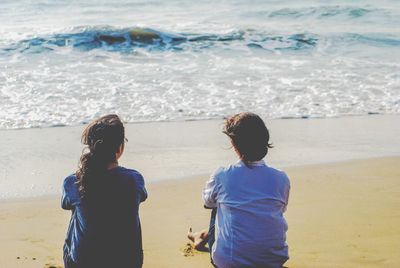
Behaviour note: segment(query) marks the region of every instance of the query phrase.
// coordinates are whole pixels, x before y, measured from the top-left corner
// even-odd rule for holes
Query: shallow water
[[[8,129],[82,124],[104,113],[119,113],[126,122],[151,121],[196,120],[221,117],[244,110],[251,110],[269,118],[339,117],[348,115],[385,114],[400,113],[400,2],[395,0],[375,1],[259,1],[255,0],[205,1],[182,0],[160,1],[95,0],[77,1],[45,0],[33,1],[24,0],[14,1],[6,0],[0,2],[0,128]]]

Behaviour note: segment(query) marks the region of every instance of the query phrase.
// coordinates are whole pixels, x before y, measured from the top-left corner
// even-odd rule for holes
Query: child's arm
[[[67,195],[65,187],[65,181],[63,187],[62,191],[61,206],[61,207],[66,210],[71,210],[72,208],[71,203]]]
[[[220,169],[214,173],[206,183],[202,193],[202,197],[204,202],[204,207],[208,209],[216,208],[217,207],[217,203],[218,185],[217,187],[218,181],[218,174],[220,170]]]
[[[139,173],[140,176],[139,177],[138,185],[140,197],[140,202],[144,202],[147,199],[148,195],[147,191],[145,187],[145,184],[143,176]]]
[[[283,209],[283,212],[286,212],[288,204],[290,192],[290,181],[288,177],[286,175],[287,180],[287,184],[285,188],[285,205]]]
[[[79,193],[77,189],[76,180],[75,176],[72,175],[68,177],[64,180],[62,191],[61,206],[61,207],[66,210],[72,210],[76,201],[74,203],[74,199],[77,199]]]

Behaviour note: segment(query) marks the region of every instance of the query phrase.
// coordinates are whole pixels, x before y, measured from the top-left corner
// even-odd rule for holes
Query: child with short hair
[[[208,242],[211,253],[212,261],[215,266],[220,268],[235,267],[282,267],[289,257],[286,239],[287,223],[283,216],[288,203],[290,184],[288,177],[284,172],[270,167],[262,160],[272,146],[269,142],[269,132],[263,121],[258,115],[246,112],[237,114],[226,120],[223,132],[230,138],[233,147],[240,160],[236,163],[224,168],[218,169],[207,182],[202,194],[205,206],[213,209],[209,231],[193,233],[190,229],[188,236],[195,244],[198,249]]]

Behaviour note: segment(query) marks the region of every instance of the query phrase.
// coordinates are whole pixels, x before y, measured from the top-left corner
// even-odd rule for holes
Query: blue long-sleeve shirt
[[[137,171],[121,167],[117,167],[98,178],[91,178],[91,191],[83,199],[79,193],[76,175],[69,175],[64,181],[61,205],[63,209],[72,211],[71,218],[64,246],[64,260],[67,267],[126,267],[133,268],[142,266],[143,260],[142,239],[139,212],[139,204],[147,199],[147,193],[142,175]]]
[[[286,242],[287,223],[283,215],[288,204],[290,185],[289,179],[285,173],[266,165],[264,161],[253,162],[246,164],[240,161],[235,164],[217,170],[208,181],[203,191],[203,199],[206,207],[217,208],[217,214],[215,226],[215,241],[211,250],[213,261],[219,268],[246,267],[281,267],[288,258],[288,248]]]

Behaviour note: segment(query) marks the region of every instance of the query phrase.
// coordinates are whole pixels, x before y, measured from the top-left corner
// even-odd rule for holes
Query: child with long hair
[[[211,220],[209,229],[198,232],[189,231],[188,238],[194,242],[196,248],[201,248],[208,242],[213,265],[220,268],[243,267],[267,267],[276,268],[281,267],[288,259],[288,248],[286,240],[287,223],[283,216],[288,203],[290,183],[286,174],[267,165],[263,160],[271,146],[269,142],[269,132],[261,118],[254,113],[240,113],[226,120],[223,132],[228,136],[239,159],[237,163],[233,164],[226,168],[221,168],[216,171],[207,182],[202,194],[204,203],[206,208],[212,208]]]
[[[139,204],[147,199],[143,176],[138,171],[119,166],[118,161],[124,151],[125,141],[125,133],[123,124],[118,116],[111,114],[102,117],[94,121],[87,126],[82,135],[82,143],[87,146],[83,152],[80,161],[79,169],[63,181],[62,208],[72,211],[70,222],[64,246],[64,260],[65,268],[95,268],[125,267],[134,268],[142,266],[143,260],[142,239],[139,215]]]

